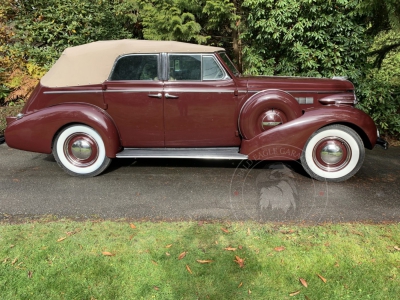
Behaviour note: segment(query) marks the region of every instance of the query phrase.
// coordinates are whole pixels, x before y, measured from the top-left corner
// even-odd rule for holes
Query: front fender
[[[50,154],[52,150],[53,139],[59,130],[66,125],[76,123],[85,124],[96,130],[101,136],[104,142],[106,150],[106,155],[113,159],[121,147],[118,131],[111,117],[103,110],[93,105],[80,103],[66,103],[64,104],[56,105],[26,114],[21,119],[13,118],[7,118],[8,123],[5,132],[6,141],[9,147],[22,150]]]
[[[364,141],[365,146],[370,149],[374,148],[377,138],[377,130],[374,121],[364,112],[353,107],[341,106],[335,107],[331,106],[320,108],[307,110],[301,117],[284,124],[275,127],[258,135],[250,140],[243,140],[242,143],[240,153],[248,155],[249,159],[260,160],[267,159],[271,150],[265,151],[266,147],[270,148],[275,146],[280,147],[286,147],[297,151],[280,151],[279,159],[295,160],[299,159],[306,142],[315,131],[325,126],[332,124],[344,124],[356,130]],[[279,151],[279,149],[275,149],[272,151]]]

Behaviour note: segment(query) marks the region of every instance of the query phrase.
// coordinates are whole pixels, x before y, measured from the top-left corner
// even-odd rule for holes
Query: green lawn
[[[0,227],[0,299],[7,299],[396,299],[400,293],[400,225],[349,225],[300,226],[248,223],[206,223],[190,222],[168,223],[138,222],[131,226],[129,222],[94,221],[78,222],[63,220],[48,222],[44,220],[12,225],[3,223]]]

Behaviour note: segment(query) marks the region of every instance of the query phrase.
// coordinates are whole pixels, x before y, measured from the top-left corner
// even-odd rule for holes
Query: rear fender
[[[301,117],[264,132],[249,140],[243,140],[242,143],[240,153],[248,155],[249,159],[258,160],[296,160],[300,159],[301,153],[309,137],[317,130],[325,126],[333,124],[344,124],[356,130],[364,140],[364,145],[370,149],[374,148],[377,137],[377,129],[372,119],[366,114],[360,110],[350,107],[339,107],[319,108],[306,111]]]
[[[121,146],[119,134],[113,121],[109,115],[103,110],[93,105],[78,103],[66,103],[46,108],[26,114],[21,119],[13,118],[7,118],[8,125],[5,131],[6,140],[9,147],[22,150],[50,154],[52,151],[53,140],[56,134],[64,127],[70,124],[84,124],[89,126],[96,130],[101,136],[104,142],[106,150],[106,155],[111,158],[115,157],[116,153],[120,150]]]

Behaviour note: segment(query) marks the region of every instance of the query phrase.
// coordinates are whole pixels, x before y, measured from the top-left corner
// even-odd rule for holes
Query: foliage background
[[[23,102],[43,75],[66,47],[101,40],[129,38],[167,40],[174,40],[221,46],[225,48],[244,74],[261,75],[281,75],[326,77],[346,76],[355,83],[360,108],[369,113],[384,133],[400,138],[400,7],[396,0],[281,0],[99,0],[72,0],[66,2],[62,0],[3,0],[0,5],[0,106],[11,106]]]

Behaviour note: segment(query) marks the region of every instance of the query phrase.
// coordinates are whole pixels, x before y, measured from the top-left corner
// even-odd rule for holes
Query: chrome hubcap
[[[320,154],[321,156],[322,161],[328,164],[335,164],[341,161],[341,160],[343,156],[343,151],[339,146],[334,143],[332,143],[325,145],[322,149]]]
[[[91,165],[97,161],[98,157],[98,146],[96,141],[90,136],[84,133],[77,133],[68,137],[68,138],[64,143],[64,154],[68,161],[72,164],[78,167],[86,167]]]
[[[346,167],[351,159],[352,155],[351,148],[347,142],[341,138],[332,136],[333,137],[327,137],[318,142],[315,146],[313,150],[313,160],[316,165],[321,169],[328,172],[333,172],[341,170]]]
[[[89,142],[85,140],[81,139],[79,140],[74,141],[71,147],[71,151],[72,155],[79,159],[84,160],[88,159],[91,156],[92,152],[92,148]]]

